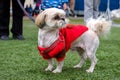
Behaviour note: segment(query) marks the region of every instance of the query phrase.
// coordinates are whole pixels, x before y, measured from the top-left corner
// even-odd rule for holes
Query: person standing
[[[22,10],[17,2],[17,0],[5,0],[0,0],[0,39],[3,40],[8,40],[9,38],[9,29],[10,15],[10,1],[12,2],[12,18],[13,16],[12,20],[13,18],[12,22],[12,26],[11,31],[13,35],[12,34],[13,38],[13,39],[24,40],[23,33],[23,16],[24,14]],[[24,4],[25,0],[20,0],[23,6],[24,6]]]
[[[40,7],[42,0],[34,0],[35,4],[36,4],[34,9],[33,10],[33,14],[32,14],[35,18],[40,12]]]
[[[84,0],[84,22],[86,23],[89,18],[93,18],[96,19],[98,17],[99,13],[98,8],[99,8],[100,0]]]
[[[48,8],[57,8],[65,10],[67,10],[67,8],[68,0],[42,0],[41,6],[41,10],[44,10]]]
[[[75,16],[74,10],[75,4],[75,0],[69,0],[70,5],[70,9],[71,13],[70,16]]]

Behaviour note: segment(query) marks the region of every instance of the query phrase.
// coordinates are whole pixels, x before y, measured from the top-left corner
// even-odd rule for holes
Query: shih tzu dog
[[[58,73],[62,72],[62,70],[64,59],[66,54],[69,49],[77,51],[79,55],[81,58],[80,63],[73,67],[76,68],[81,68],[83,65],[86,59],[89,58],[91,62],[89,69],[85,70],[89,73],[93,72],[96,64],[97,63],[97,59],[95,54],[97,49],[99,45],[99,36],[101,35],[105,35],[110,32],[111,24],[110,22],[105,20],[106,19],[92,19],[88,21],[87,26],[87,27],[83,25],[79,24],[73,25],[75,24],[69,24],[64,11],[60,9],[54,8],[49,8],[40,13],[36,18],[35,22],[38,27],[39,27],[38,38],[38,49],[41,56],[46,60],[48,60],[48,67],[44,70],[47,71],[51,71],[54,73]],[[54,61],[53,63],[53,58],[55,58],[56,59],[58,63],[56,68],[54,71],[53,68]]]

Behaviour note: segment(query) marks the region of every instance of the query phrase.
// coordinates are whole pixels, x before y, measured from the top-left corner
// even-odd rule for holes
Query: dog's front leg
[[[53,73],[61,73],[62,72],[62,68],[64,63],[62,60],[60,63],[59,61],[57,67],[54,71],[53,69]]]
[[[47,71],[52,71],[54,62],[52,61],[54,60],[50,59],[48,61],[48,67],[44,70]]]

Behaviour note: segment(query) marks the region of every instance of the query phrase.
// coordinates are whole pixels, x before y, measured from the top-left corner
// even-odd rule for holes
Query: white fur
[[[120,19],[120,9],[114,9],[116,10],[112,10],[111,13],[111,17],[114,18]]]
[[[89,30],[82,34],[84,35],[81,36],[72,43],[71,47],[72,51],[73,49],[76,50],[81,58],[81,60],[78,64],[73,67],[76,68],[81,68],[83,65],[86,59],[89,58],[91,62],[91,65],[90,66],[86,71],[89,73],[93,72],[96,64],[97,63],[97,59],[95,55],[96,52],[99,45],[99,36],[102,35],[106,35],[106,33],[109,33],[111,27],[111,23],[110,22],[105,20],[106,19],[102,19],[98,18],[99,19],[90,19],[87,23],[88,28],[89,26]],[[51,9],[46,9],[46,10],[39,14],[35,21],[38,26],[39,26],[38,41],[38,45],[42,46],[43,47],[47,47],[51,45],[58,37],[59,28],[66,27],[63,25],[67,24],[67,20],[65,16],[65,12],[62,10],[54,8],[49,8]],[[48,71],[52,71],[54,73],[58,73],[62,72],[63,62],[64,61],[58,62],[57,68],[54,71],[53,68],[53,62],[51,58],[49,61],[48,59],[48,67],[44,70]],[[57,19],[55,20],[54,18],[57,14],[60,18],[61,19]]]
[[[97,18],[99,19],[96,19],[90,18],[87,22],[86,26],[93,31],[97,33],[98,36],[102,36],[106,37],[109,33],[111,28],[112,22],[113,21],[106,21],[106,19],[101,17],[101,16]]]

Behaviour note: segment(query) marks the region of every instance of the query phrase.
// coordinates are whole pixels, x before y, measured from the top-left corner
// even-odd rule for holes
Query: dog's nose
[[[63,19],[62,17],[61,20],[65,21],[64,17]]]

